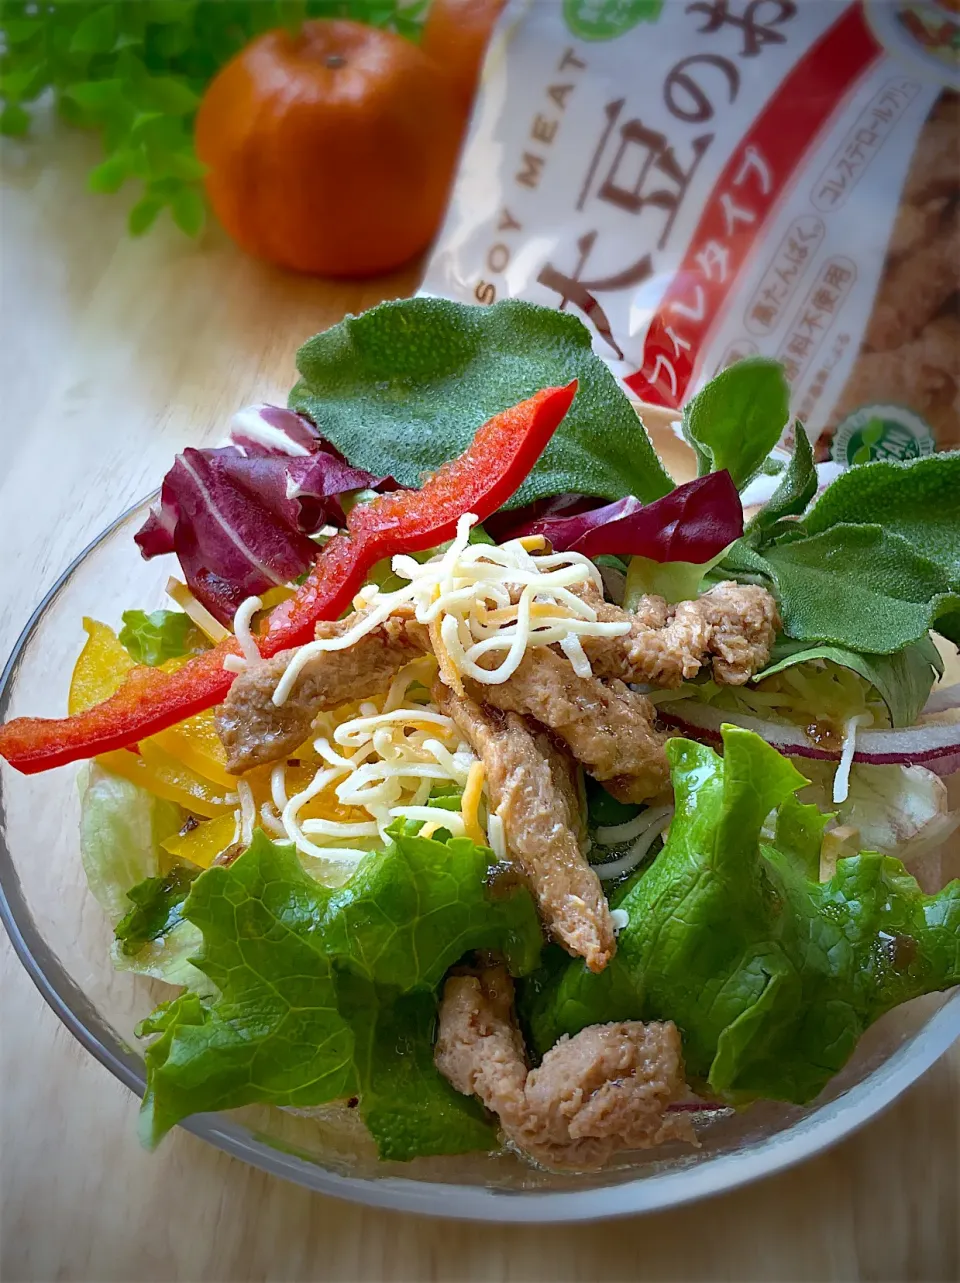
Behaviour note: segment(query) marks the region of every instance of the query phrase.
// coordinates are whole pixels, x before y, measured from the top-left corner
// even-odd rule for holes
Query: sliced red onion
[[[929,722],[909,728],[858,732],[854,762],[872,765],[921,765],[943,777],[960,769],[960,723]],[[659,706],[658,713],[661,720],[681,730],[692,738],[719,745],[721,741],[720,728],[726,722],[752,731],[786,755],[833,761],[840,761],[841,748],[832,749],[816,743],[801,727],[728,712],[693,700],[685,700]]]

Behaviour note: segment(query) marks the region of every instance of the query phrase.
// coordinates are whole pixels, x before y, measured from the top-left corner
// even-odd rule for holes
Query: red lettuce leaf
[[[227,446],[208,449],[185,448],[164,479],[159,502],[135,537],[144,559],[175,552],[189,587],[218,620],[228,625],[241,601],[297,578],[314,562],[318,547],[308,536],[326,525],[342,525],[345,519],[339,497],[356,489],[394,489],[396,482],[352,467],[305,417],[277,407],[256,406],[237,415]]]
[[[498,543],[530,533],[537,522],[572,517],[608,506],[608,500],[577,493],[565,493],[538,500],[517,509],[500,511],[488,518],[483,524],[485,531]]]
[[[515,538],[538,533],[548,538],[556,551],[576,551],[592,557],[597,555],[642,556],[661,563],[682,561],[701,565],[710,561],[743,534],[743,513],[739,494],[728,472],[721,470],[675,488],[670,494],[645,506],[632,496],[573,515],[542,515],[513,527],[501,537]]]

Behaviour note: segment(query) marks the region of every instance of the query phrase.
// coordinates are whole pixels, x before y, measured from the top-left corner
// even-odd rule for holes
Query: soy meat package
[[[960,445],[960,71],[960,5],[822,0],[512,0],[497,26],[446,223],[430,260],[423,291],[484,305],[515,297],[575,312],[592,328],[595,348],[641,402],[675,410],[722,367],[751,353],[781,360],[793,390],[793,410],[823,458],[844,464],[876,457],[906,458]]]

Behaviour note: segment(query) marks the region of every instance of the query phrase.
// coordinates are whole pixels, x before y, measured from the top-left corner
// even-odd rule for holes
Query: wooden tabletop
[[[446,1223],[369,1210],[310,1193],[254,1170],[178,1130],[154,1156],[140,1150],[135,1133],[136,1100],[78,1045],[44,1004],[2,939],[2,1279],[7,1280],[405,1280],[821,1280],[953,1280],[960,1275],[958,1144],[960,1045],[942,1060],[887,1113],[826,1155],[770,1180],[672,1213],[599,1225],[525,1228]],[[83,175],[97,153],[90,139],[45,125],[31,145],[6,145],[0,231],[3,333],[0,382],[0,652],[6,655],[33,605],[80,547],[120,511],[155,485],[178,446],[221,436],[229,413],[252,400],[284,398],[294,377],[294,351],[303,339],[351,312],[415,288],[416,269],[368,284],[340,284],[291,277],[246,260],[215,230],[194,245],[165,227],[136,242],[124,236],[125,199],[87,195]]]

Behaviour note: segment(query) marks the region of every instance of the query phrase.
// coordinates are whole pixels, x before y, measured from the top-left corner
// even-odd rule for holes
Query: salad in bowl
[[[167,982],[170,996],[139,1024],[148,1076],[140,1123],[149,1146],[190,1115],[251,1105],[354,1111],[385,1161],[510,1149],[547,1171],[587,1173],[646,1149],[693,1153],[716,1121],[764,1100],[812,1103],[848,1061],[866,1028],[896,1005],[960,983],[960,882],[945,879],[942,853],[960,818],[949,806],[948,777],[960,767],[957,689],[940,678],[960,639],[960,453],[854,466],[821,491],[806,434],[795,424],[786,463],[772,454],[788,424],[788,387],[776,363],[752,358],[724,370],[685,407],[682,424],[700,475],[677,485],[656,454],[635,411],[574,318],[514,301],[482,310],[424,298],[382,305],[307,342],[289,405],[240,411],[223,446],[179,454],[137,539],[144,558],[171,557],[170,609],[87,620],[63,718],[17,718],[0,728],[0,757],[25,774],[80,763],[80,850],[90,889],[113,923],[113,965]],[[745,519],[741,493],[759,474],[770,477],[768,500]]]

